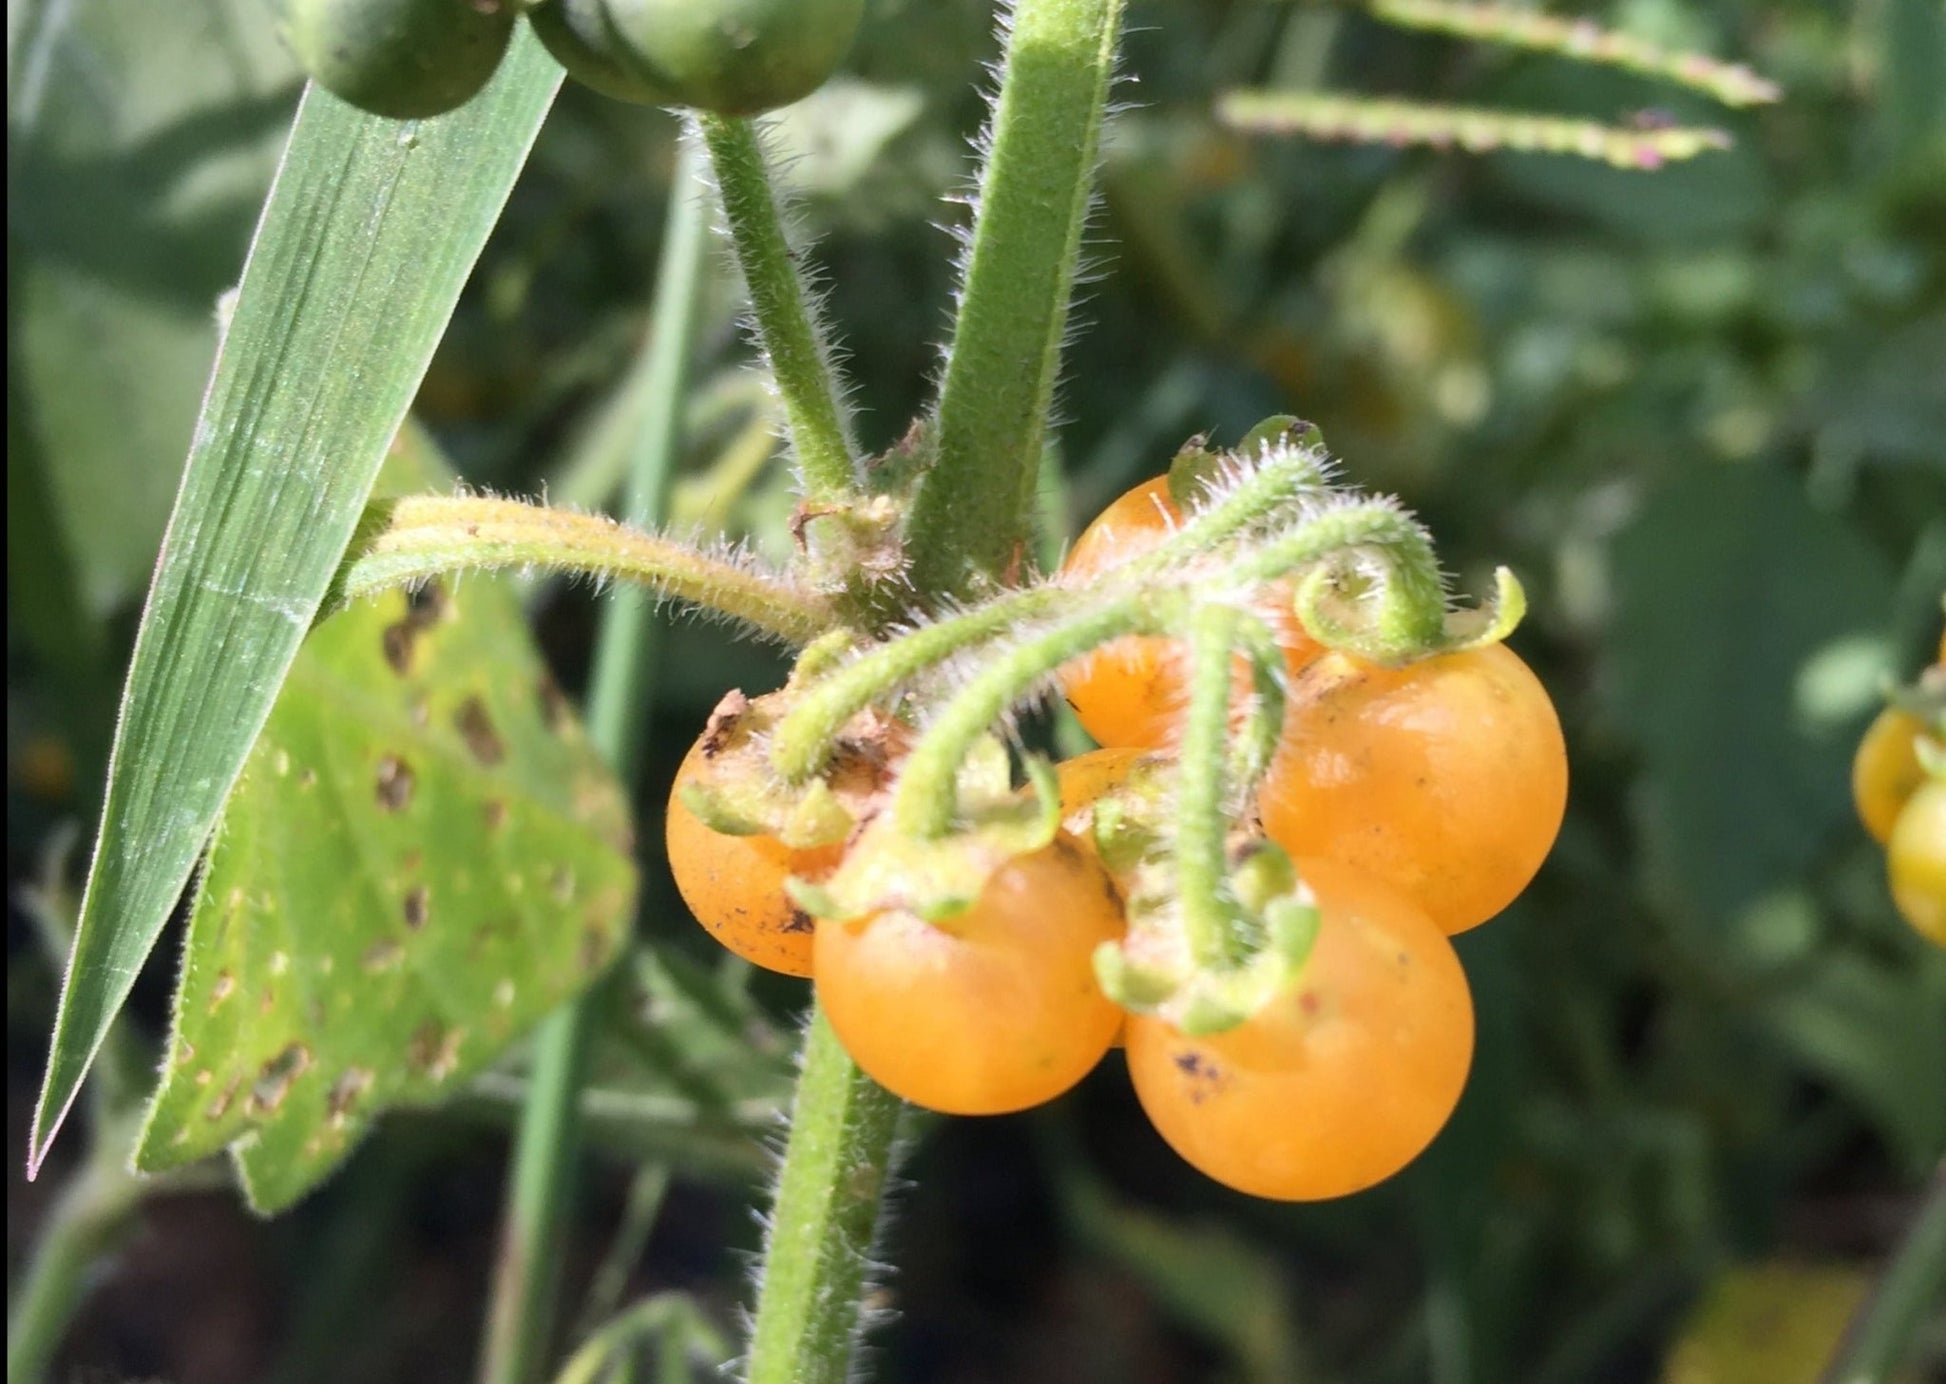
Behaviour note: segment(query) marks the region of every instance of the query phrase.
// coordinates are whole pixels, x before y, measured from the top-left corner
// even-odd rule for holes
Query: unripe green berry
[[[537,34],[573,77],[605,95],[646,104],[689,106],[721,116],[749,116],[797,101],[824,83],[846,56],[863,15],[864,0],[543,0],[529,13]]]
[[[475,96],[489,81],[508,48],[517,12],[511,0],[284,0],[285,34],[302,67],[321,87],[369,113],[396,119],[426,118],[453,110]]]

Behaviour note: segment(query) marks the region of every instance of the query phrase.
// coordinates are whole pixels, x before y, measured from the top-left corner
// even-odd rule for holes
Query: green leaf
[[[625,798],[553,687],[522,625],[519,602],[503,580],[472,579],[450,591],[432,586],[415,602],[396,592],[322,622],[300,653],[226,809],[188,931],[169,1056],[135,1159],[139,1170],[155,1171],[231,1146],[252,1205],[269,1212],[290,1204],[332,1169],[385,1106],[434,1103],[461,1085],[611,959],[631,919],[636,884]]]
[[[200,419],[134,653],[114,749],[104,813],[31,1141],[30,1167],[37,1167],[186,880],[312,619],[363,507],[380,462],[560,81],[560,70],[523,31],[492,85],[460,111],[431,121],[396,123],[365,116],[314,89],[307,92],[263,217]]]
[[[1821,838],[1849,814],[1847,766],[1857,728],[1850,722],[1816,724],[1798,709],[1799,679],[1823,652],[1882,632],[1893,584],[1875,552],[1836,518],[1812,508],[1795,481],[1779,473],[1752,468],[1695,467],[1658,490],[1615,544],[1614,714],[1630,729],[1643,757],[1645,789],[1636,805],[1660,886],[1719,921],[1781,881],[1799,877]]]

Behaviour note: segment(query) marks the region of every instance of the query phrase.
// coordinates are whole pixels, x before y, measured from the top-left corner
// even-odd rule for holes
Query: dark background
[[[1477,1064],[1454,1124],[1406,1175],[1343,1203],[1277,1207],[1228,1194],[1179,1164],[1146,1126],[1114,1057],[1074,1095],[1029,1117],[927,1124],[891,1206],[876,1377],[920,1381],[1710,1381],[1810,1379],[1946,1147],[1946,958],[1902,927],[1847,797],[1847,760],[1889,674],[1911,674],[1937,639],[1946,545],[1946,18],[1933,0],[1638,0],[1581,11],[1662,41],[1748,61],[1787,88],[1782,105],[1734,113],[1646,81],[1386,28],[1350,9],[1159,0],[1134,4],[1086,290],[1065,383],[1054,545],[1196,431],[1229,440],[1274,411],[1314,418],[1358,485],[1397,493],[1428,521],[1467,590],[1503,561],[1525,580],[1533,611],[1513,643],[1549,684],[1568,732],[1574,783],[1566,828],[1541,878],[1505,916],[1460,941],[1481,1018]],[[214,343],[212,303],[234,279],[298,88],[256,0],[9,4],[8,877],[44,879],[65,830],[92,823],[121,670]],[[447,1380],[470,1377],[502,1193],[507,1108],[479,1100],[448,1116],[394,1116],[337,1178],[287,1217],[259,1223],[222,1189],[153,1200],[80,1309],[63,1364],[74,1378]],[[568,89],[554,112],[426,382],[417,410],[470,481],[602,504],[622,463],[595,419],[628,395],[672,168],[673,120]],[[995,56],[987,5],[878,0],[849,68],[859,85],[794,118],[792,172],[872,448],[889,446],[926,399],[951,299],[945,195],[968,178],[981,61]],[[1299,84],[1624,120],[1646,108],[1732,130],[1738,146],[1650,176],[1544,157],[1325,147],[1224,133],[1207,114],[1215,91]],[[732,1329],[757,1240],[754,1159],[683,1160],[628,1291],[683,1290]],[[8,993],[9,1280],[83,1139],[75,1129],[37,1185],[17,1173],[59,972],[12,909]],[[664,639],[643,821],[719,692],[775,686],[781,664],[681,622]],[[699,358],[689,474],[713,465],[753,407],[732,289],[718,272]],[[597,1128],[566,1271],[569,1318],[616,1232],[632,1174],[627,1129]],[[537,591],[535,628],[564,686],[584,678],[594,605],[585,589]],[[791,498],[778,466],[726,504],[685,510],[776,549]],[[641,931],[675,956],[711,960],[652,857]],[[159,1043],[179,933],[171,931],[136,996],[137,1037]],[[766,979],[755,1000],[787,1028],[803,987]],[[1946,1322],[1934,1318],[1921,1354],[1946,1362]],[[649,1079],[619,1058],[598,1079]]]

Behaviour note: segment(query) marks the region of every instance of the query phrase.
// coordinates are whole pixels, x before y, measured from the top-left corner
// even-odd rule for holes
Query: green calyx
[[[867,709],[848,721],[835,744],[824,774],[797,784],[784,783],[771,769],[767,746],[772,729],[788,709],[793,693],[788,689],[752,700],[735,691],[724,698],[707,723],[700,746],[704,767],[699,779],[678,789],[679,800],[709,828],[727,835],[771,835],[793,850],[843,843],[878,809],[890,764],[903,750],[906,729],[892,718]]]
[[[1006,752],[999,740],[989,737],[969,755],[960,779],[961,817],[955,831],[931,837],[905,830],[894,812],[881,813],[854,841],[837,870],[819,884],[793,878],[785,885],[796,904],[817,917],[841,922],[896,908],[932,921],[946,921],[974,906],[992,876],[1010,861],[1048,846],[1061,830],[1059,792],[1051,767],[1040,756],[1027,757],[1028,792],[1006,789]]]
[[[1315,905],[1283,850],[1259,837],[1232,852],[1233,863],[1224,880],[1224,893],[1232,909],[1231,957],[1219,960],[1197,957],[1173,881],[1177,873],[1161,849],[1119,878],[1128,894],[1129,935],[1122,943],[1104,943],[1094,955],[1095,972],[1105,994],[1130,1012],[1160,1016],[1186,1034],[1217,1033],[1236,1027],[1295,985],[1309,959],[1320,919]]]

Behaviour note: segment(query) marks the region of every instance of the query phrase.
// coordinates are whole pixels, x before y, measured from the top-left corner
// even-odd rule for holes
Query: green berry
[[[303,68],[318,84],[349,103],[373,114],[396,119],[424,118],[451,111],[475,96],[493,75],[510,42],[517,11],[511,0],[285,0],[285,33]]]
[[[848,52],[862,17],[865,0],[544,0],[529,13],[539,37],[573,77],[605,95],[647,104],[682,105],[725,116],[751,116],[799,100],[827,81]]]

